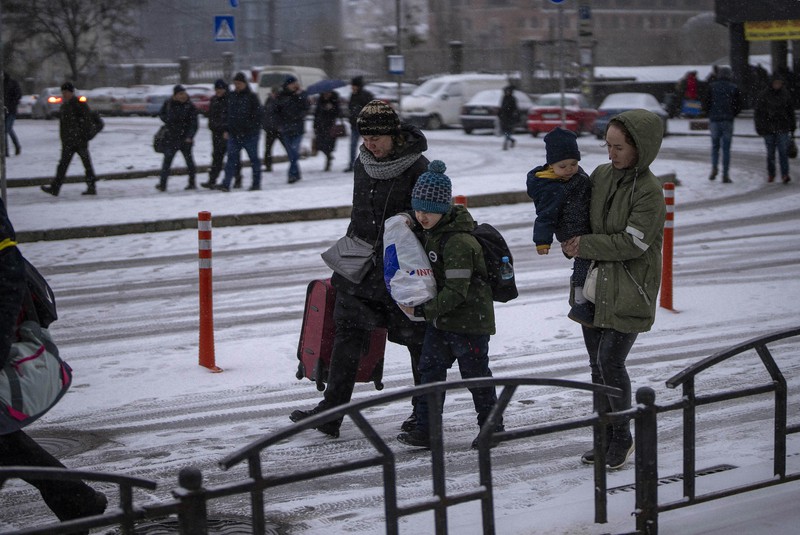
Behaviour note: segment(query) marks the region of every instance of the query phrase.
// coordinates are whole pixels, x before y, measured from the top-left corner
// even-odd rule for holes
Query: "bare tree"
[[[35,56],[38,61],[63,56],[69,66],[72,81],[79,82],[86,71],[103,61],[118,57],[120,51],[129,51],[133,48],[141,48],[142,42],[137,33],[138,29],[137,12],[147,4],[147,0],[3,0],[4,22],[11,31],[14,40],[12,48],[25,52],[25,56]]]

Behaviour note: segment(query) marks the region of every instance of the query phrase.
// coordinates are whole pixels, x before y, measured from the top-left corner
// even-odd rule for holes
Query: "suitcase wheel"
[[[375,389],[379,391],[384,389],[384,385],[381,380],[376,380],[375,382],[374,380]]]
[[[321,359],[317,359],[314,368],[312,377],[315,379],[316,385],[317,390],[321,392],[325,390],[324,375],[324,365]]]
[[[296,373],[296,377],[299,381],[305,377],[305,368],[301,360],[298,365],[298,368]]]

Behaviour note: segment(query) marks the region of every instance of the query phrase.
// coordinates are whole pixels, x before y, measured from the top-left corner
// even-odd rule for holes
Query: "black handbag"
[[[793,136],[790,139],[789,144],[787,148],[787,156],[792,159],[797,158],[798,154],[798,149],[797,145]]]
[[[154,136],[153,141],[153,147],[155,152],[160,153],[164,153],[166,149],[166,138],[167,130],[166,126],[161,126]]]

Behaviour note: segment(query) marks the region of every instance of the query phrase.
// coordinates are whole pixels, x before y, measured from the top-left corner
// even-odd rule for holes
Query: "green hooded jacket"
[[[616,116],[627,128],[638,150],[638,161],[632,169],[616,170],[611,163],[598,166],[591,176],[592,192],[590,219],[592,234],[581,235],[578,256],[596,261],[598,269],[594,322],[595,328],[610,328],[625,333],[647,332],[653,325],[661,276],[663,230],[666,210],[661,183],[649,168],[656,157],[661,145],[663,130],[661,118],[645,110],[632,110]]]
[[[495,333],[495,320],[491,289],[486,281],[488,275],[481,246],[470,233],[475,228],[475,221],[465,207],[456,205],[431,230],[422,230],[421,241],[431,263],[437,287],[437,296],[422,306],[425,319],[440,330],[463,334],[486,334],[491,335]],[[445,243],[444,251],[441,250],[441,243],[446,234],[450,234]]]

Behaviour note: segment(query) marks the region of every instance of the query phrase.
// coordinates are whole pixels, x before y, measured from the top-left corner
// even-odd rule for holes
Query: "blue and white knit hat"
[[[447,166],[440,160],[434,160],[428,164],[428,171],[422,174],[418,179],[412,191],[412,208],[416,211],[445,214],[450,210],[452,202],[452,189],[451,182],[448,176],[444,174]]]

